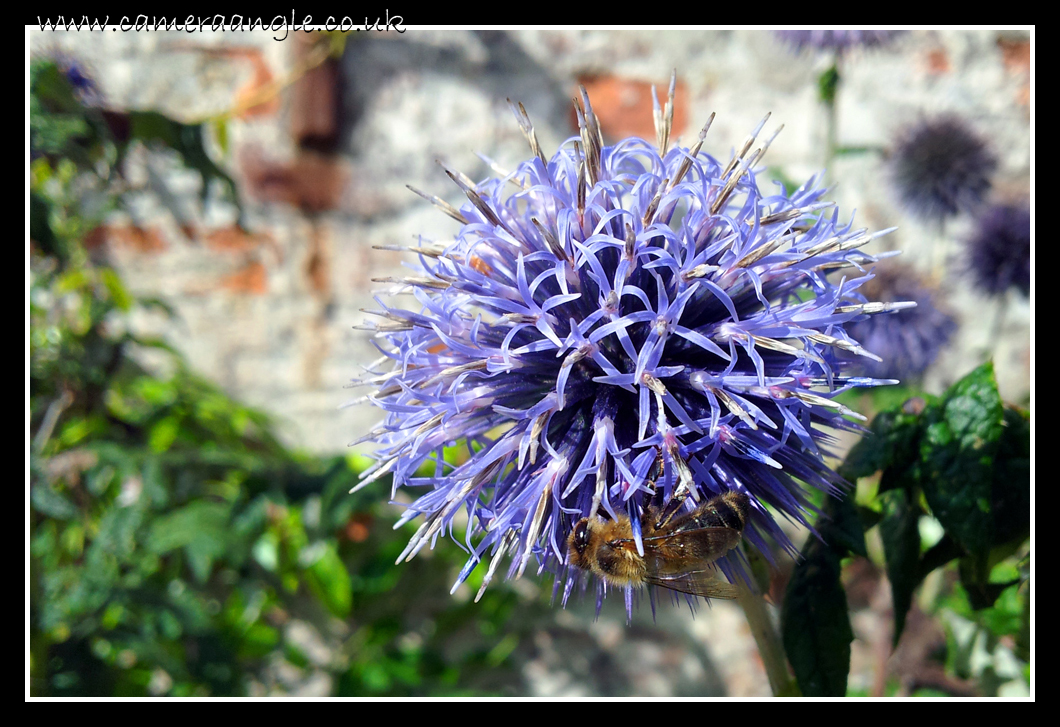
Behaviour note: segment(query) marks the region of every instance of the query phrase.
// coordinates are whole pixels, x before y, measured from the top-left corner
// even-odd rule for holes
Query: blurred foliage
[[[129,317],[148,309],[172,315],[161,303],[132,295],[100,249],[86,250],[85,236],[122,204],[119,179],[125,150],[133,142],[162,144],[205,177],[228,179],[202,152],[200,128],[181,125],[153,112],[126,114],[128,136],[114,135],[113,114],[84,104],[70,73],[49,60],[31,63],[30,422],[30,693],[37,696],[233,695],[295,692],[315,677],[326,677],[325,691],[334,695],[496,693],[512,680],[503,668],[520,632],[506,625],[522,599],[510,590],[496,589],[472,605],[475,578],[454,597],[447,592],[466,555],[454,547],[395,570],[393,563],[413,528],[392,531],[393,508],[374,504],[386,482],[350,497],[363,463],[356,457],[307,457],[290,452],[275,439],[270,421],[194,374],[165,342],[132,333]]]
[[[788,655],[804,695],[844,696],[852,638],[838,566],[840,557],[866,555],[858,523],[865,531],[878,528],[894,610],[893,645],[899,644],[917,587],[938,568],[954,575],[953,586],[936,599],[933,609],[947,629],[947,672],[958,679],[977,679],[980,694],[995,696],[1006,682],[1030,679],[1025,667],[1029,659],[1030,416],[1027,411],[1001,403],[991,362],[971,372],[940,396],[919,395],[896,405],[893,391],[886,395],[889,404],[873,420],[870,433],[852,448],[838,472],[849,481],[870,480],[870,497],[856,503],[848,496],[844,505],[829,503],[818,525],[820,539],[811,538],[789,584],[784,604],[783,629]]]

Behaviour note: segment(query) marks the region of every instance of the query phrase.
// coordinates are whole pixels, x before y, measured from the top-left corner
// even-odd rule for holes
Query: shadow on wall
[[[400,74],[412,71],[459,77],[486,90],[488,96],[499,101],[509,98],[534,109],[535,122],[556,128],[569,129],[571,100],[567,81],[555,78],[521,48],[506,31],[479,30],[471,32],[472,41],[457,45],[436,45],[417,41],[408,36],[389,37],[382,42],[349,42],[340,63],[342,91],[341,137],[344,151],[351,152],[350,139],[371,98]]]

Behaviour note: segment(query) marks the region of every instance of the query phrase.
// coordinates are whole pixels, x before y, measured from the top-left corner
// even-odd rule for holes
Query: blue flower
[[[775,32],[778,37],[799,52],[808,48],[843,51],[855,47],[878,47],[888,45],[897,37],[907,32],[900,30],[829,30],[818,29],[814,30],[779,30]]]
[[[77,97],[84,105],[97,106],[102,103],[102,94],[92,72],[87,65],[75,57],[64,53],[54,55],[54,62]]]
[[[977,219],[977,228],[967,243],[968,267],[977,286],[989,295],[1001,295],[1011,287],[1018,289],[1024,297],[1029,297],[1030,287],[1030,253],[1031,247],[1030,214],[1028,206],[999,204],[989,208]]]
[[[951,115],[917,123],[906,129],[897,141],[891,157],[891,170],[894,183],[902,201],[913,214],[928,220],[941,221],[958,213],[976,208],[983,201],[991,186],[991,178],[998,161],[985,142],[960,119]]]
[[[398,562],[449,534],[471,554],[453,590],[476,568],[486,568],[483,590],[508,556],[507,577],[520,577],[527,568],[552,572],[563,603],[584,575],[567,564],[567,538],[578,519],[630,517],[635,534],[648,505],[679,504],[684,510],[726,491],[744,492],[752,502],[744,539],[772,561],[775,548],[796,552],[771,512],[807,526],[813,512],[808,487],[840,496],[846,483],[824,462],[835,440],[824,430],[860,430],[859,416],[833,399],[841,390],[889,382],[847,375],[849,353],[866,353],[844,328],[855,320],[899,307],[871,303],[859,291],[875,258],[859,249],[880,235],[843,222],[814,177],[794,192],[760,190],[758,165],[771,140],[755,147],[764,119],[732,158],[723,162],[701,151],[710,122],[690,148],[670,144],[673,86],[665,110],[656,103],[656,142],[631,137],[607,147],[584,89],[578,113],[581,132],[546,159],[525,110],[513,107],[534,154],[512,173],[478,183],[447,169],[468,200],[459,210],[424,194],[461,225],[454,242],[406,248],[419,259],[409,277],[382,279],[417,301],[379,296],[375,342],[384,357],[358,382],[376,387],[367,399],[387,413],[382,424],[360,441],[375,441],[377,461],[360,486],[392,474],[394,487],[419,493],[399,522],[423,520]],[[718,563],[731,580],[741,568],[735,550]],[[456,532],[457,515],[467,513],[466,531]],[[462,459],[443,456],[454,445],[464,452]]]
[[[905,302],[915,302],[916,306],[910,306],[888,316],[874,316],[847,326],[848,333],[878,358],[874,359],[863,357],[856,362],[856,369],[866,375],[904,380],[919,378],[937,358],[942,348],[946,346],[959,326],[953,317],[936,305],[938,291],[925,281],[910,267],[892,263],[874,268],[875,278],[862,287],[863,292],[878,301],[895,305]]]

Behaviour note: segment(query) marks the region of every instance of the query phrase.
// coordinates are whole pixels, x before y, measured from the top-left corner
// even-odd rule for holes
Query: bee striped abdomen
[[[745,526],[750,506],[748,497],[742,493],[731,491],[707,501],[697,511],[674,518],[666,529],[670,534],[710,528],[726,528],[741,532]]]

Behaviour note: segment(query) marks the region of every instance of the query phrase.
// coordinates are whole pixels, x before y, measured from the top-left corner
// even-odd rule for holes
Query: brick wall
[[[365,332],[352,330],[372,303],[373,278],[395,273],[400,255],[372,250],[373,245],[409,243],[415,234],[446,240],[457,225],[406,189],[406,183],[459,205],[461,194],[435,163],[436,158],[476,179],[489,174],[477,151],[509,169],[530,154],[504,99],[523,102],[547,154],[574,131],[570,102],[579,82],[586,83],[606,134],[651,133],[649,84],[665,84],[673,67],[680,74],[675,133],[691,137],[712,111],[718,112],[704,150],[724,157],[767,112],[786,127],[769,151],[769,163],[800,183],[824,165],[825,124],[815,84],[828,59],[809,53],[795,55],[768,31],[438,30],[352,36],[343,56],[302,72],[318,52],[302,35],[277,43],[270,34],[30,32],[30,52],[71,54],[88,66],[110,107],[159,110],[183,121],[199,121],[234,108],[226,154],[213,150],[240,184],[247,211],[245,232],[234,225],[235,209],[214,193],[201,205],[197,178],[158,153],[134,154],[129,175],[144,185],[127,215],[116,217],[94,235],[93,244],[104,245],[136,293],[164,296],[179,312],[179,321],[144,318],[135,325],[170,336],[196,367],[235,395],[278,416],[287,441],[317,451],[337,451],[369,428],[377,413],[372,407],[336,408],[357,393],[342,388],[374,354]],[[839,143],[886,149],[905,122],[943,112],[958,112],[991,142],[1000,158],[994,193],[1018,198],[1029,190],[1030,46],[1026,32],[917,30],[888,49],[853,53],[845,59],[838,108]],[[872,249],[903,249],[905,259],[928,272],[937,231],[905,215],[885,179],[880,155],[872,152],[838,158],[829,169],[842,215],[857,211],[857,226],[901,228]],[[980,361],[998,303],[978,297],[962,280],[952,279],[945,294],[963,324],[958,338],[928,374],[925,384],[936,392]],[[1029,303],[1011,298],[1001,341],[992,345],[1003,395],[1018,401],[1029,393]],[[966,234],[970,220],[958,217],[945,230],[953,238]],[[268,91],[293,75],[298,78],[276,95]]]

